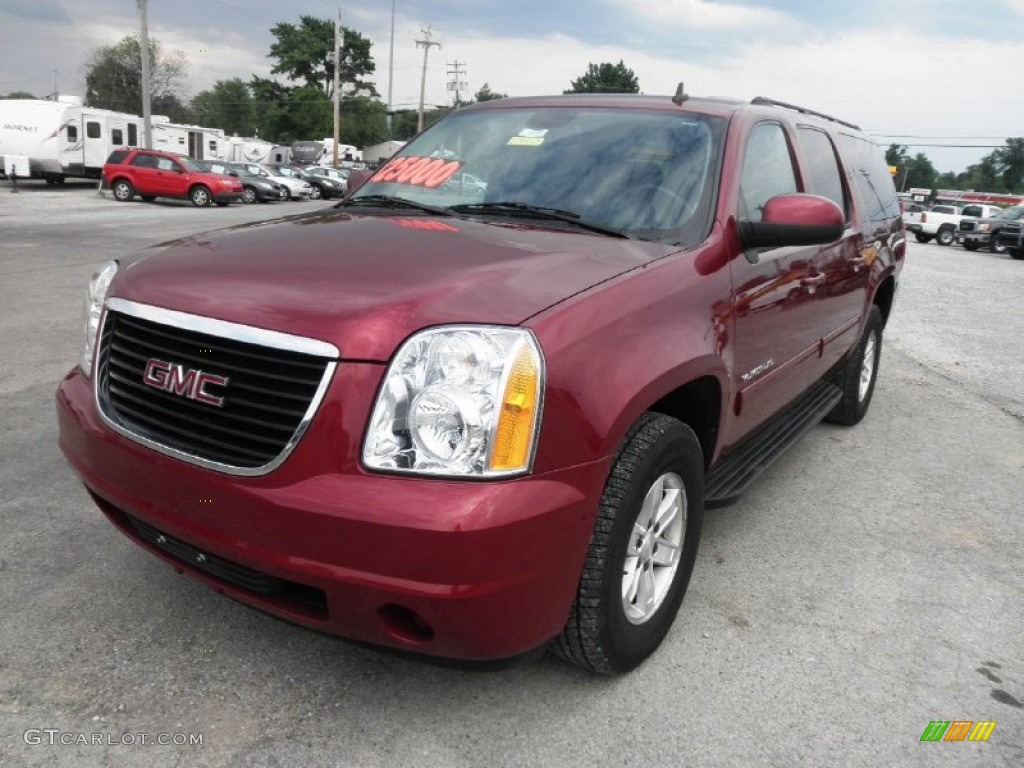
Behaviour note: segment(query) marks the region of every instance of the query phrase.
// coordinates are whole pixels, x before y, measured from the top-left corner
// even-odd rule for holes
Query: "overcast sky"
[[[747,98],[763,95],[813,108],[861,125],[885,145],[895,141],[927,154],[940,171],[961,170],[991,151],[991,147],[969,149],[923,146],[927,144],[1001,145],[1008,136],[1024,136],[1024,0],[659,0],[396,0],[393,104],[416,106],[423,58],[414,41],[428,24],[442,49],[431,49],[427,83],[427,103],[449,103],[446,69],[451,62],[465,63],[470,94],[485,83],[511,96],[561,92],[593,62],[622,60],[637,73],[643,92],[671,94],[681,79],[690,94]],[[1,0],[0,5],[0,94],[21,89],[42,95],[52,92],[55,68],[61,93],[82,95],[86,57],[97,47],[138,31],[136,0]],[[184,51],[188,62],[188,97],[222,79],[269,74],[270,26],[281,21],[296,22],[303,13],[332,19],[340,3],[333,0],[149,0],[150,33],[168,48]],[[391,0],[343,0],[342,22],[373,40],[378,90],[387,98]]]

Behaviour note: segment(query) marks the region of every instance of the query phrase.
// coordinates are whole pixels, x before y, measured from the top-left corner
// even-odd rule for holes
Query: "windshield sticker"
[[[369,180],[374,183],[392,183],[405,184],[433,189],[439,187],[451,178],[461,167],[461,161],[448,161],[436,158],[412,156],[406,156],[392,159]]]
[[[508,139],[507,146],[529,146],[533,147],[542,145],[549,129],[537,129],[525,128],[520,131],[518,135]]]

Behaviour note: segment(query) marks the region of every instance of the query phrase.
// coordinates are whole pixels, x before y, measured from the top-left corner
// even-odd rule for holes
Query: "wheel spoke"
[[[642,568],[640,572],[639,581],[639,586],[637,592],[637,606],[645,615],[653,608],[657,592],[652,568]]]
[[[655,522],[661,530],[669,526],[678,514],[681,507],[681,490],[676,488],[670,488],[665,491],[664,495],[655,518]]]

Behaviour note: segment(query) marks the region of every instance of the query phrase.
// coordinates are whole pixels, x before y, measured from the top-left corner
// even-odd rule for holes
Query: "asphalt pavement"
[[[17,196],[0,187],[0,532],[0,766],[387,766],[844,766],[1024,766],[1024,293],[1024,265],[1005,256],[912,242],[884,344],[880,376],[869,415],[857,428],[818,426],[733,507],[709,512],[694,577],[679,618],[659,652],[635,672],[615,679],[591,676],[550,657],[495,672],[451,669],[350,644],[270,618],[183,577],[122,537],[95,508],[58,451],[53,394],[81,352],[84,283],[98,264],[146,245],[218,226],[313,210],[330,203],[298,202],[198,210],[179,202],[118,204],[85,183],[56,188],[24,181]],[[996,721],[988,743],[919,741],[933,720]]]

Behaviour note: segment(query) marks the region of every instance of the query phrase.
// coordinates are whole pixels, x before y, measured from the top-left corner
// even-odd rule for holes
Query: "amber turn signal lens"
[[[540,360],[531,345],[522,344],[511,366],[501,401],[497,429],[495,434],[489,469],[493,471],[504,471],[525,469],[530,457],[539,402]]]

